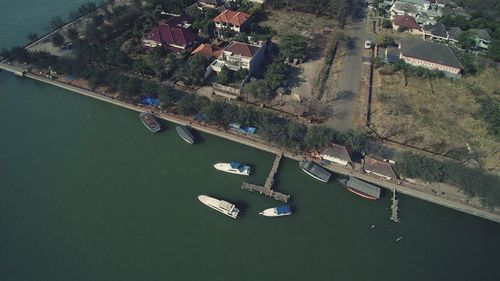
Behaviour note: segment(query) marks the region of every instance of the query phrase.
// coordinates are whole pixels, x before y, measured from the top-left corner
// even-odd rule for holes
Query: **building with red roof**
[[[265,57],[265,51],[267,47],[267,42],[261,42],[256,45],[233,41],[227,46],[226,46],[217,59],[213,61],[209,67],[216,72],[220,72],[224,66],[234,71],[238,71],[241,69],[247,69],[251,75],[259,67],[262,61]]]
[[[414,17],[407,15],[395,15],[393,21],[393,27],[396,31],[400,28],[402,28],[412,33],[417,34],[422,34],[421,28]]]
[[[148,47],[154,47],[163,46],[172,51],[179,52],[189,47],[195,42],[197,35],[191,28],[193,20],[191,17],[185,16],[173,17],[152,30],[149,33],[143,41],[143,44]]]
[[[250,14],[243,12],[237,12],[230,10],[225,10],[216,17],[214,19],[215,24],[217,29],[224,28],[228,28],[233,30],[236,32],[240,32],[243,28],[244,30],[245,25],[250,17]]]
[[[199,45],[196,49],[191,52],[192,55],[201,55],[208,59],[213,58],[218,58],[221,54],[223,50],[222,48],[216,45],[212,44],[206,44],[204,43]]]

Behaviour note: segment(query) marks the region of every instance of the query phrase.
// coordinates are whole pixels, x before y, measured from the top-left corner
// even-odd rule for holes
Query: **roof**
[[[223,1],[221,0],[199,0],[198,3],[200,3],[208,5],[212,5],[217,7],[223,4]]]
[[[373,172],[378,174],[392,178],[397,178],[397,177],[390,163],[372,158],[370,157],[365,157],[365,161],[364,168],[367,171]]]
[[[195,20],[193,17],[186,15],[182,15],[180,16],[174,16],[166,20],[165,23],[166,23],[172,26],[176,26],[181,27],[188,28],[193,24]]]
[[[199,45],[195,50],[193,50],[191,54],[194,55],[201,55],[208,59],[212,57],[219,57],[223,49],[216,45],[208,44],[202,43],[204,44]]]
[[[448,34],[445,27],[444,26],[441,22],[439,22],[433,25],[424,25],[423,28],[427,33],[431,33],[434,36],[446,38],[448,35]]]
[[[448,31],[449,38],[454,40],[458,40],[459,36],[462,34],[462,30],[458,27],[450,27]]]
[[[319,165],[311,161],[301,161],[299,164],[301,167],[317,177],[326,182],[329,180],[332,174],[327,170]]]
[[[420,27],[417,22],[416,19],[410,16],[406,15],[396,15],[393,20],[393,24],[397,26],[404,27],[411,29],[420,29]]]
[[[349,152],[346,147],[341,145],[335,144],[333,144],[333,146],[326,149],[323,153],[325,155],[326,155],[340,159],[345,161],[352,162]]]
[[[448,46],[441,44],[429,41],[413,40],[401,40],[400,44],[401,54],[404,56],[413,58],[445,65],[456,68],[463,69],[463,67],[456,55]]]
[[[192,29],[188,28],[179,27],[175,25],[173,25],[166,23],[168,24],[162,24],[158,27],[155,28],[148,34],[147,39],[167,44],[167,45],[186,46],[190,44],[195,41],[196,37],[195,33]]]
[[[224,10],[223,12],[216,17],[214,19],[215,22],[218,22],[231,23],[232,25],[239,26],[243,25],[248,19],[250,16],[250,14],[243,12],[237,12],[230,10]]]
[[[397,48],[392,46],[388,46],[386,49],[386,58],[387,62],[392,63],[393,63],[397,62],[400,58],[400,50]]]
[[[233,41],[226,47],[224,51],[243,56],[244,57],[253,58],[253,56],[257,53],[260,48],[260,47],[244,43]]]
[[[377,199],[380,198],[381,190],[380,188],[366,182],[358,179],[354,177],[349,177],[349,179],[346,183],[346,186],[354,189],[361,192],[374,197]]]
[[[489,34],[486,29],[470,29],[470,31],[474,33],[481,39],[487,41],[491,41],[492,39],[492,38]]]
[[[418,11],[416,7],[412,4],[408,3],[396,2],[393,6],[394,9],[405,12],[405,13],[418,14]]]
[[[409,3],[418,5],[423,6],[425,2],[430,2],[427,0],[400,0],[400,2]]]

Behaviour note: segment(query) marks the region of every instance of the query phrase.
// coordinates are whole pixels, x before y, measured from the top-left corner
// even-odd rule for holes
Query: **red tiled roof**
[[[206,44],[202,43],[204,44],[199,45],[191,54],[196,55],[196,54],[201,55],[208,59],[212,57],[219,57],[222,51],[222,49],[216,45]]]
[[[250,14],[243,12],[237,12],[230,10],[225,10],[220,14],[216,17],[214,19],[215,22],[218,22],[231,23],[232,25],[239,26],[243,25],[248,19],[250,16]]]
[[[234,54],[238,54],[244,57],[253,58],[253,56],[257,53],[260,48],[260,47],[255,46],[239,42],[232,41],[225,49],[225,51],[230,52]]]
[[[404,27],[411,29],[415,29],[419,31],[420,27],[415,18],[412,17],[407,15],[396,15],[394,18],[393,23],[394,25]]]
[[[155,28],[148,34],[147,39],[166,44],[166,45],[187,46],[194,42],[196,38],[196,34],[192,30],[176,26],[172,26],[168,24],[161,24],[160,26]]]

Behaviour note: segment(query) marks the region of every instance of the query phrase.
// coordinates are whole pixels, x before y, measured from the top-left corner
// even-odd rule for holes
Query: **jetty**
[[[390,220],[394,221],[392,222],[400,223],[401,221],[399,220],[398,213],[399,208],[398,205],[398,201],[396,198],[396,192],[394,188],[393,191],[393,195],[391,199],[392,203],[391,204],[391,215]]]
[[[276,191],[272,189],[274,182],[276,173],[277,173],[283,154],[282,152],[277,154],[274,162],[270,172],[265,182],[264,186],[243,182],[241,189],[252,192],[257,192],[261,194],[265,195],[279,201],[285,202],[285,203],[289,201],[290,196]]]

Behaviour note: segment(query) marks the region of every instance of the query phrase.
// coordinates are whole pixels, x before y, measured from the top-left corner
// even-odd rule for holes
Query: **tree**
[[[500,61],[500,40],[493,40],[493,41],[490,45],[488,51],[488,56],[492,59],[498,62]]]
[[[68,29],[66,34],[69,40],[74,41],[78,39],[79,37],[79,33],[77,29],[75,28],[72,28]]]
[[[475,48],[476,46],[475,36],[476,36],[473,32],[467,31],[459,35],[458,40],[458,42],[462,49],[467,50],[471,50]]]
[[[133,77],[123,77],[118,85],[118,89],[120,93],[121,96],[127,99],[140,95],[142,92],[143,82],[141,79]]]
[[[182,81],[188,85],[201,85],[203,82],[207,64],[207,61],[205,57],[200,55],[196,55],[188,58],[188,63],[183,66],[176,74],[178,79]]]
[[[221,71],[217,74],[216,81],[218,83],[224,85],[229,85],[234,79],[234,72],[225,66],[223,66]]]
[[[280,52],[281,57],[290,61],[294,59],[298,59],[300,60],[305,58],[307,54],[308,46],[307,40],[304,36],[293,34],[286,36],[282,38],[278,44]]]
[[[267,82],[265,80],[259,79],[261,80],[257,80],[251,81],[252,82],[246,84],[243,89],[244,92],[251,95],[257,99],[263,101],[267,101],[273,99],[276,94],[275,92],[271,91],[269,86]]]
[[[386,19],[384,19],[382,23],[382,27],[387,29],[391,29],[393,26],[392,27],[392,22],[390,20]]]
[[[51,40],[53,45],[57,47],[59,47],[63,45],[65,41],[65,38],[58,32],[53,35],[52,34]]]
[[[30,42],[35,41],[38,37],[37,33],[29,33],[27,36],[27,37]]]

